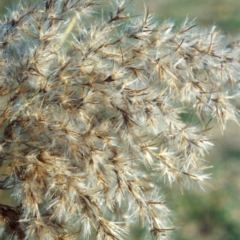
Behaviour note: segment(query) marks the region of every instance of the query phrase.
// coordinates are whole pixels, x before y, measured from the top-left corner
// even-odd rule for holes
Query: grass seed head
[[[29,8],[21,5],[0,21],[0,98],[0,164],[8,165],[7,174],[3,175],[0,188],[14,190],[12,195],[20,206],[16,208],[0,205],[1,234],[8,234],[15,239],[88,239],[93,236],[98,239],[113,240],[124,239],[134,223],[139,222],[158,239],[169,239],[172,229],[166,200],[163,201],[159,189],[159,182],[171,185],[175,183],[180,184],[181,188],[198,185],[202,186],[210,176],[204,172],[205,166],[204,155],[211,145],[208,135],[213,121],[217,120],[223,131],[228,120],[238,121],[238,112],[232,101],[238,92],[239,70],[239,44],[224,44],[222,34],[214,28],[209,31],[203,31],[197,27],[195,23],[186,21],[178,30],[171,22],[164,22],[158,25],[147,9],[142,16],[132,14],[127,9],[129,3],[125,1],[113,1],[112,9],[107,13],[99,16],[102,6],[93,0],[47,0]],[[188,110],[198,122],[187,121],[182,117]]]

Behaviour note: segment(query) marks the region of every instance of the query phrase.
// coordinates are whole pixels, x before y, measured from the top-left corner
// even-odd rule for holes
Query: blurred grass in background
[[[240,127],[231,123],[226,130],[226,135],[222,136],[216,129],[216,132],[212,137],[219,139],[214,141],[215,146],[207,157],[209,164],[214,166],[208,171],[212,173],[212,178],[209,182],[212,187],[207,188],[205,193],[197,189],[194,191],[186,191],[182,194],[177,186],[170,190],[164,189],[169,206],[173,210],[174,218],[174,224],[178,226],[175,235],[175,240],[235,240],[240,239],[240,208],[239,204],[240,200]],[[240,0],[147,0],[145,4],[149,7],[150,11],[155,14],[156,20],[160,22],[167,19],[172,19],[177,25],[182,23],[187,17],[191,20],[196,18],[196,23],[201,27],[206,27],[211,28],[212,25],[216,25],[218,29],[223,31],[229,40],[231,35],[237,36],[240,32]],[[149,236],[146,236],[144,230],[136,228],[133,232],[130,240],[153,239]],[[12,8],[18,1],[1,0],[0,10],[0,14],[6,13],[6,7]],[[132,3],[136,11],[142,11],[144,7],[143,1],[137,0]],[[22,2],[38,2],[33,0],[22,0]],[[1,202],[6,204],[6,199],[1,198]],[[106,1],[111,2],[111,0],[104,0]]]
[[[203,26],[210,26],[215,25],[226,33],[236,34],[236,32],[240,32],[240,17],[239,13],[240,7],[240,0],[159,0],[157,1],[149,1],[149,6],[153,11],[157,13],[159,20],[162,20],[167,18],[171,18],[178,22],[182,22],[187,16],[191,20],[196,18],[198,23]]]

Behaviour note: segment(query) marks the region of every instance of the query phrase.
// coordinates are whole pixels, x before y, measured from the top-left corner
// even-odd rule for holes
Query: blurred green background
[[[174,215],[173,221],[176,226],[175,237],[176,240],[236,240],[240,239],[240,148],[240,128],[238,125],[229,123],[224,136],[216,129],[211,138],[218,139],[214,141],[215,146],[206,158],[213,167],[210,171],[212,172],[212,178],[208,183],[213,187],[207,187],[205,193],[198,189],[194,191],[186,191],[182,194],[176,186],[171,189],[165,189],[167,202]],[[156,20],[160,22],[170,18],[178,24],[184,21],[187,16],[191,20],[196,18],[196,21],[201,28],[211,28],[212,25],[216,25],[226,36],[227,41],[231,39],[231,36],[238,36],[240,32],[240,0],[146,0],[145,5],[149,7],[151,13],[155,13]],[[129,239],[130,240],[153,239],[145,234],[144,229],[135,229]],[[6,8],[11,8],[19,1],[0,0],[0,14],[6,13]],[[132,4],[137,12],[143,11],[144,7],[143,1],[139,0],[134,0]],[[0,203],[7,203],[8,200],[1,197]],[[105,0],[105,2],[110,2],[113,0]],[[33,0],[27,2],[38,2]],[[28,1],[22,0],[23,3]]]

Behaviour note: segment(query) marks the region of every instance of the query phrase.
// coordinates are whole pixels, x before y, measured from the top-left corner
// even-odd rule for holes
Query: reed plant
[[[106,12],[100,1],[90,0],[47,0],[32,6],[20,4],[0,21],[0,164],[4,171],[1,175],[0,188],[4,190],[12,190],[11,197],[16,201],[17,207],[0,204],[1,239],[39,239],[43,240],[60,239],[84,239],[113,240],[128,239],[129,228],[137,223],[145,228],[157,239],[170,239],[172,230],[171,216],[167,199],[162,195],[160,186],[178,184],[182,191],[186,188],[203,188],[210,176],[204,156],[212,145],[211,130],[214,125],[224,132],[227,120],[238,121],[238,106],[234,102],[239,93],[239,41],[226,42],[224,36],[217,29],[203,30],[198,28],[194,22],[185,21],[180,28],[176,28],[172,22],[166,21],[158,24],[147,8],[143,14],[133,13],[127,9],[130,2],[123,0],[108,0]]]

